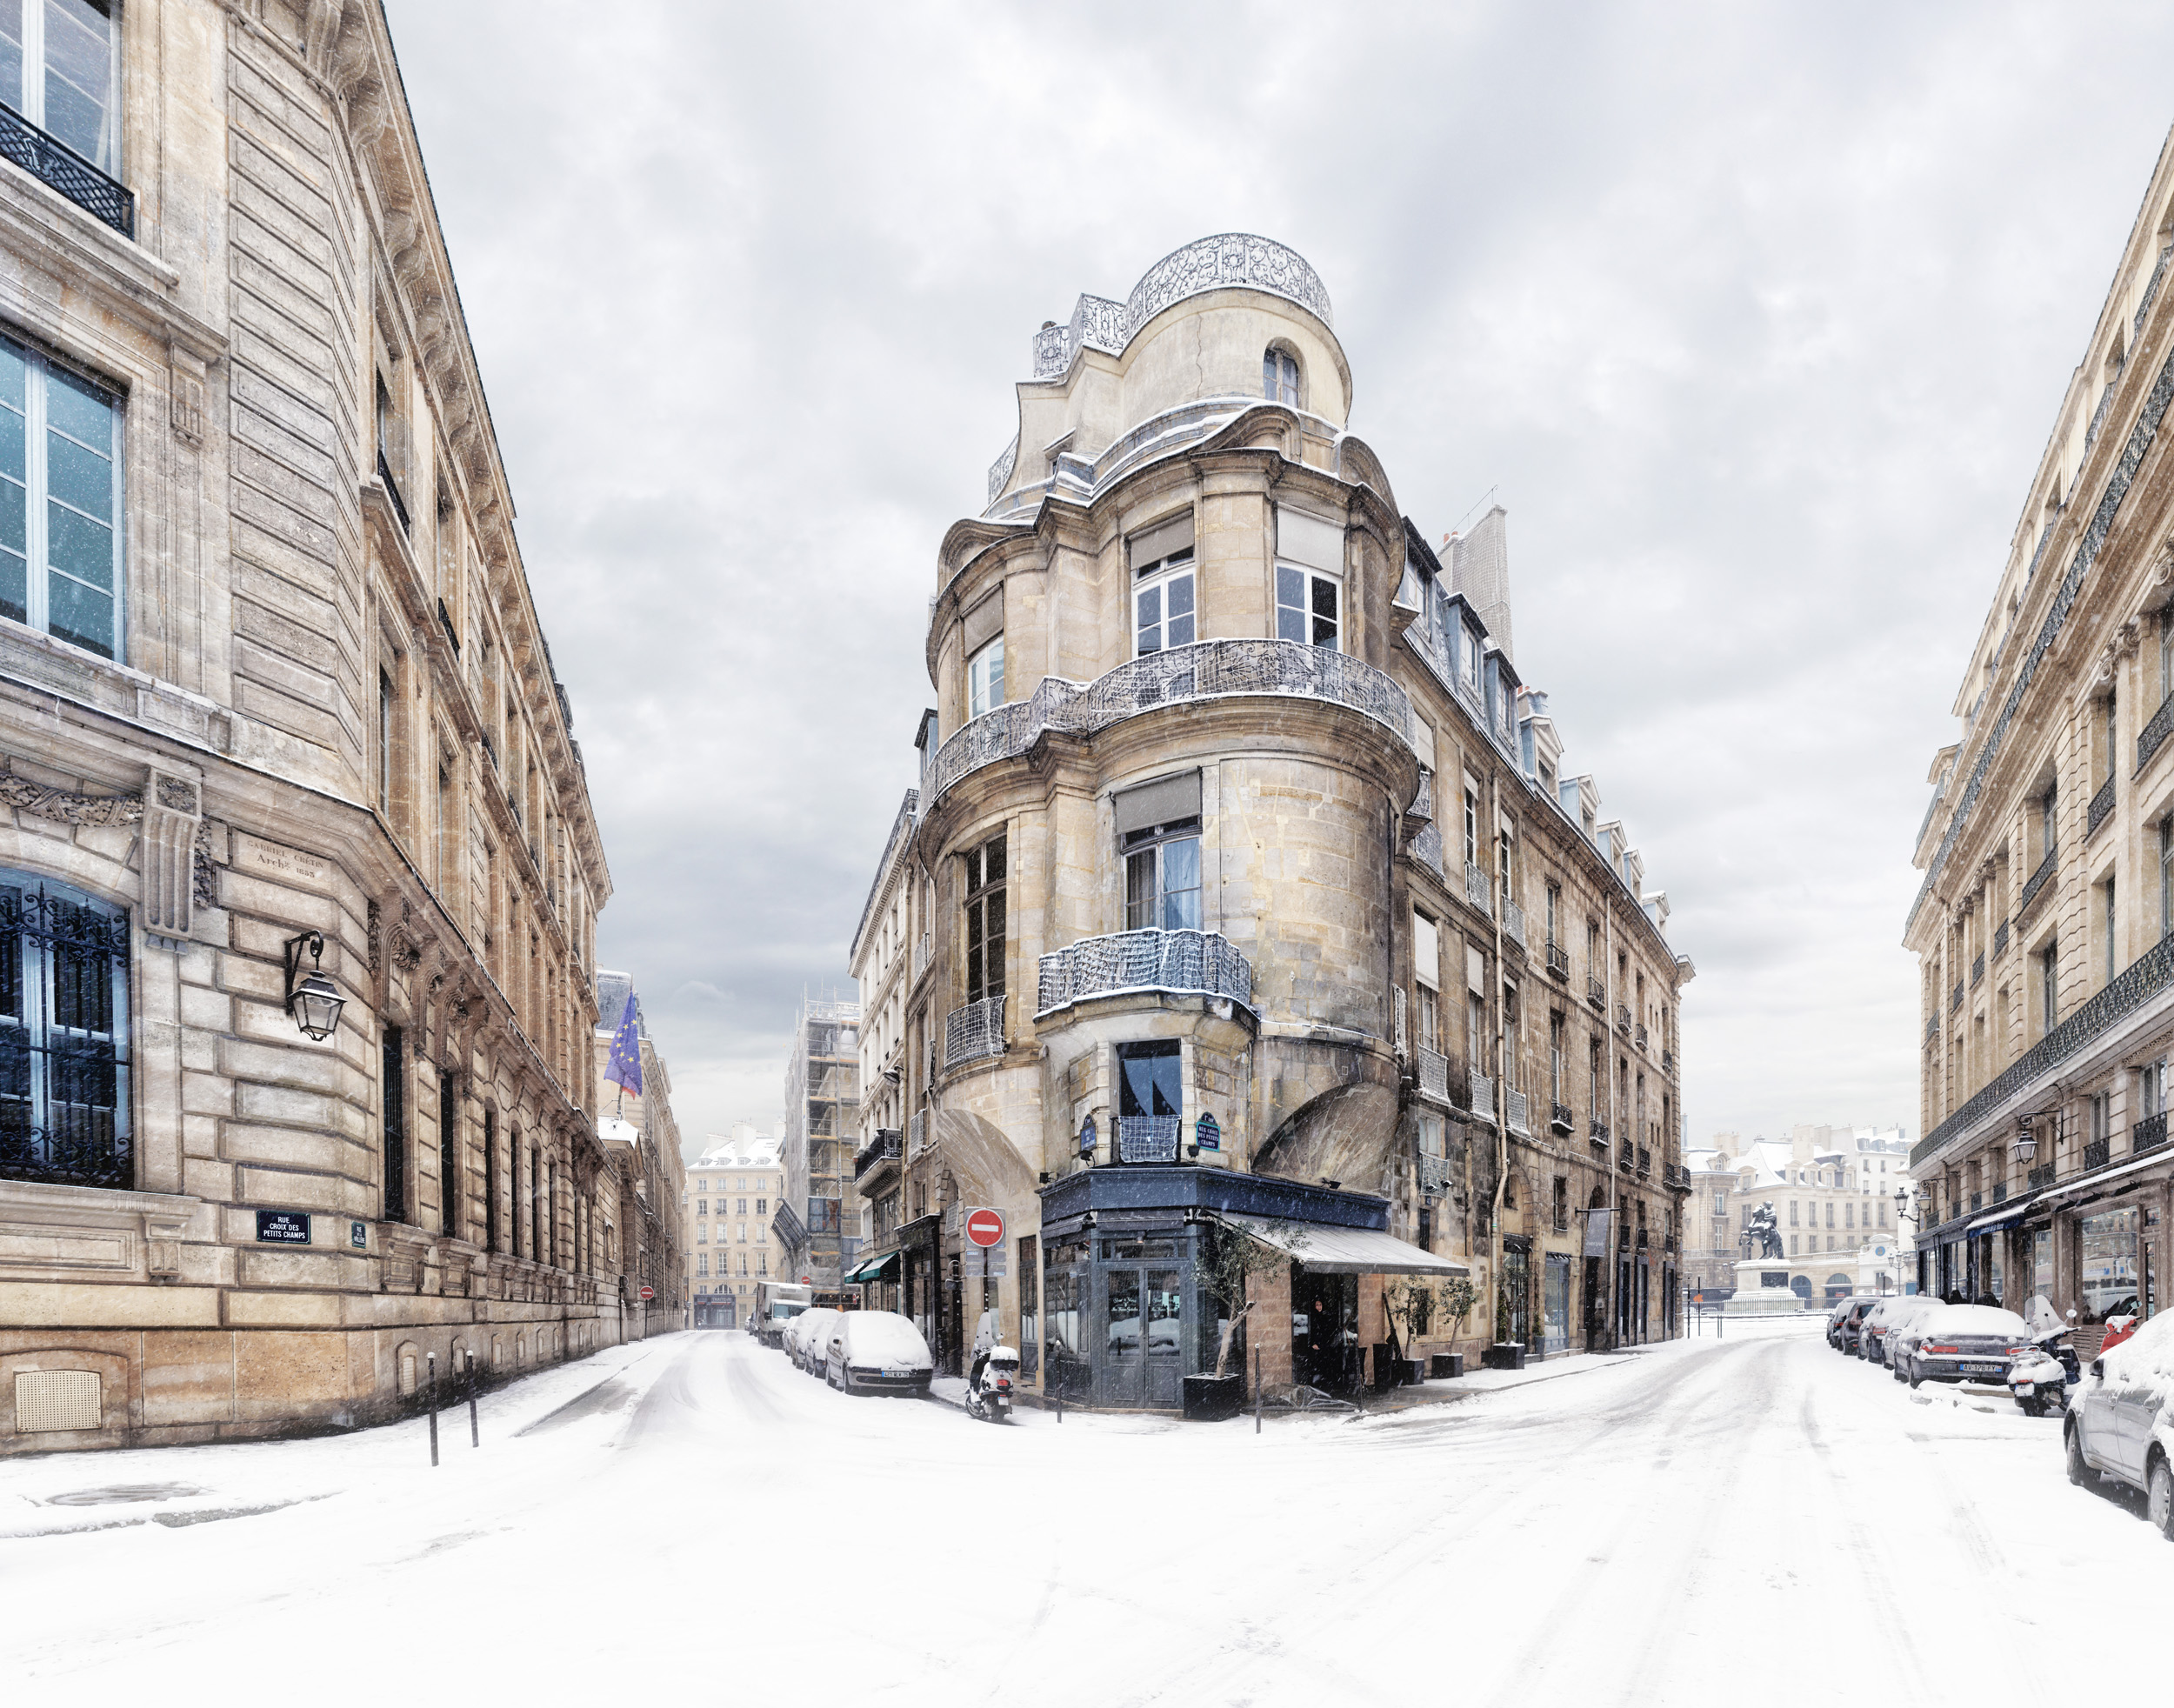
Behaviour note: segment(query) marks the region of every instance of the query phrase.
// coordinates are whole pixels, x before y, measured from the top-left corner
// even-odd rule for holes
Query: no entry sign
[[[991,1207],[975,1207],[968,1210],[964,1220],[964,1228],[967,1239],[977,1247],[988,1248],[1000,1245],[1004,1237],[1005,1225],[1002,1212]]]
[[[640,1290],[639,1297],[644,1303],[653,1300],[655,1297],[655,1291],[653,1287],[649,1285],[644,1285]]]

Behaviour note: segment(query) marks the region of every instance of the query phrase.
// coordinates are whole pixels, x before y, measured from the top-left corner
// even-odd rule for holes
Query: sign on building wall
[[[1612,1211],[1607,1208],[1595,1208],[1588,1211],[1583,1252],[1585,1258],[1605,1258],[1609,1252],[1609,1240]]]
[[[260,1210],[256,1212],[256,1240],[264,1243],[307,1244],[310,1243],[310,1218],[307,1212]]]

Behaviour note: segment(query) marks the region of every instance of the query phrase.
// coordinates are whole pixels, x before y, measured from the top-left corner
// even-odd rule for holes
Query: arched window
[[[1264,352],[1264,395],[1267,400],[1296,409],[1300,406],[1299,369],[1296,357],[1287,350],[1271,346]]]
[[[0,1178],[118,1189],[135,1186],[127,1085],[129,924],[127,914],[70,887],[0,871]]]

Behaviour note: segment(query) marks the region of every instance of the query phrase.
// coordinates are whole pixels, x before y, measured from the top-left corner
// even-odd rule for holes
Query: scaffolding
[[[858,1245],[859,1204],[852,1184],[854,1146],[859,1122],[859,1005],[833,999],[804,998],[796,1016],[786,1068],[785,1200],[799,1224],[788,1244],[787,1261],[795,1278],[804,1278],[817,1294],[839,1292]],[[781,1238],[790,1223],[780,1222]]]

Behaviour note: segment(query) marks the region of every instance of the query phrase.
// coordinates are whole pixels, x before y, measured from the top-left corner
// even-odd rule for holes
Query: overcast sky
[[[735,1118],[778,1119],[789,1023],[804,991],[848,994],[847,947],[911,766],[914,720],[930,697],[920,640],[942,533],[983,503],[985,470],[1011,437],[1032,331],[1086,290],[1121,299],[1156,258],[1198,235],[1250,230],[1290,244],[1319,270],[1356,379],[1352,426],[1383,457],[1400,506],[1436,538],[1492,487],[1508,506],[1519,670],[1551,696],[1570,772],[1590,771],[1672,905],[1670,937],[1699,970],[1683,1002],[1687,1139],[1817,1121],[1917,1124],[1915,971],[1899,945],[1930,764],[2033,471],[2171,122],[2174,15],[2161,8],[1921,6],[810,7],[385,0],[510,479],[535,597],[571,700],[614,880],[599,955],[636,977],[690,1149]]]

